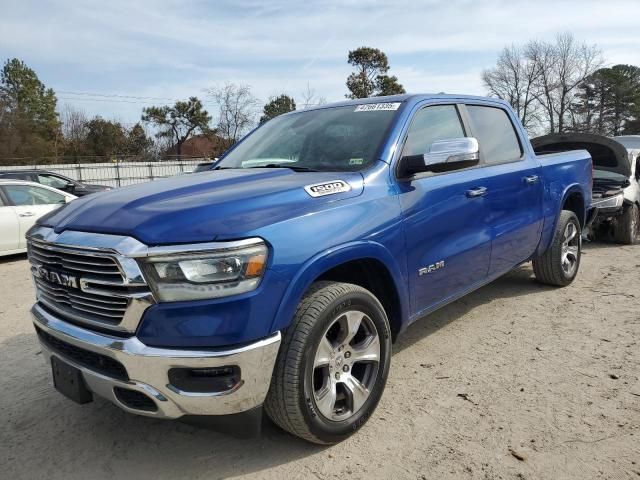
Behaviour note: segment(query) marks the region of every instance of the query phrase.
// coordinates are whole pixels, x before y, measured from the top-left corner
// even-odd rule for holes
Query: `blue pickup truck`
[[[539,282],[559,286],[571,284],[580,269],[581,234],[591,202],[592,162],[586,150],[536,156],[519,121],[507,103],[489,98],[447,95],[405,95],[348,101],[279,116],[253,131],[205,172],[136,185],[79,199],[42,218],[28,233],[28,253],[38,299],[32,309],[34,325],[57,390],[81,404],[101,395],[128,412],[155,417],[232,425],[240,433],[259,431],[263,409],[280,428],[309,441],[324,444],[338,443],[359,429],[371,416],[383,393],[390,367],[392,343],[411,323],[502,275],[529,260]]]

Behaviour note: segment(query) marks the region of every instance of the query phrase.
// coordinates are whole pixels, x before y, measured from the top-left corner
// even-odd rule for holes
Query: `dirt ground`
[[[160,421],[126,414],[106,401],[98,400],[86,406],[75,405],[53,390],[48,366],[44,365],[28,315],[33,293],[24,256],[0,261],[0,478],[13,479],[207,479],[211,478],[428,479],[470,478],[477,479],[640,479],[640,248],[601,244],[587,245],[578,279],[564,290],[545,287],[534,282],[529,264],[411,326],[396,345],[387,389],[374,416],[360,432],[340,445],[327,448],[306,444],[268,424],[261,438],[242,440],[175,422]]]

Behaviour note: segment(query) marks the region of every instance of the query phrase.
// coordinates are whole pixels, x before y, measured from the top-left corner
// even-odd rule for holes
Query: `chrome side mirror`
[[[462,138],[446,139],[436,141],[430,146],[429,151],[423,155],[425,167],[444,164],[452,164],[460,162],[471,162],[479,160],[479,147],[477,139],[472,137],[460,137]]]
[[[460,137],[462,138],[445,139],[436,141],[431,144],[427,152],[422,155],[412,155],[403,157],[400,161],[399,168],[399,178],[408,178],[417,173],[430,171],[435,172],[443,172],[466,168],[476,165],[479,161],[479,145],[477,139],[470,137]]]

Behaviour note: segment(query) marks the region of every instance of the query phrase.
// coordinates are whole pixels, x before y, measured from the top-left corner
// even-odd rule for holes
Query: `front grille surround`
[[[136,261],[111,250],[56,243],[39,238],[28,237],[27,248],[38,302],[65,320],[90,328],[110,330],[122,334],[134,334],[145,310],[155,302],[153,296],[144,279]]]

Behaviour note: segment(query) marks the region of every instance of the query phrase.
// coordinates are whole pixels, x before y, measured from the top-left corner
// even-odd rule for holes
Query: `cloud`
[[[373,0],[247,1],[126,0],[71,2],[61,0],[14,0],[0,18],[0,57],[20,57],[33,67],[48,85],[60,90],[95,91],[143,96],[182,97],[202,93],[202,88],[227,81],[249,83],[262,100],[283,90],[297,96],[309,84],[329,100],[343,99],[349,67],[346,63],[347,50],[364,45],[379,47],[389,55],[393,72],[409,90],[452,91],[482,93],[479,72],[494,62],[497,52],[506,44],[524,42],[532,38],[549,39],[557,32],[571,31],[581,40],[600,45],[609,61],[640,64],[640,33],[637,24],[640,13],[640,1],[622,0],[613,3],[596,0],[536,1],[521,0],[377,1]],[[141,106],[124,103],[84,102],[89,111],[110,111],[128,118],[138,117]]]

